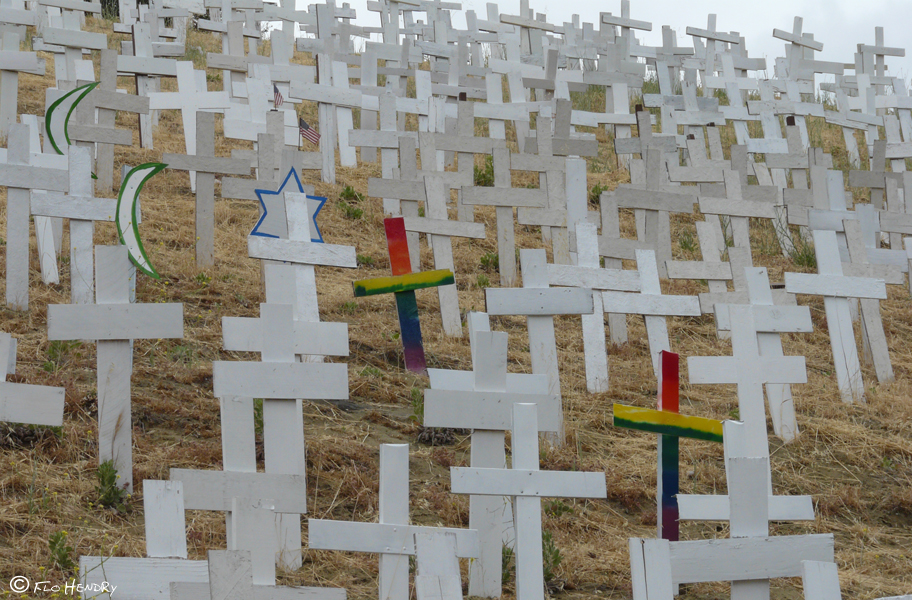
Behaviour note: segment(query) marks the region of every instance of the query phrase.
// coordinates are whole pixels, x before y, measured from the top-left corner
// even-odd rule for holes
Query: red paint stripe
[[[679,413],[679,355],[666,351],[662,351],[660,355],[660,367],[661,375],[659,383],[658,402],[658,409],[664,411],[675,413]]]
[[[396,276],[408,274],[412,272],[403,217],[391,217],[384,220],[385,230],[387,239],[392,275]]]

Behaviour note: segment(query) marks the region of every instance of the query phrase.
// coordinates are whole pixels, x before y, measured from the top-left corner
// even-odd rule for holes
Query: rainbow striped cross
[[[659,537],[671,541],[679,541],[679,514],[677,496],[679,489],[679,437],[718,442],[723,442],[723,427],[721,421],[699,417],[679,415],[679,355],[663,350],[660,354],[660,367],[658,398],[658,410],[613,404],[614,426],[645,431],[659,434],[657,492],[658,499],[657,524]]]
[[[354,297],[359,297],[390,293],[395,294],[406,367],[410,371],[418,373],[426,373],[426,365],[415,294],[415,290],[453,284],[455,280],[452,271],[448,269],[413,273],[410,261],[404,220],[401,216],[384,219],[388,248],[393,276],[365,280],[353,281]]]

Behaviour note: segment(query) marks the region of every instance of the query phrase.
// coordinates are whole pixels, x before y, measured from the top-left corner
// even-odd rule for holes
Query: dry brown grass
[[[844,594],[863,599],[912,592],[912,406],[910,388],[912,311],[906,289],[893,288],[882,312],[898,381],[889,387],[876,385],[873,369],[865,366],[868,404],[847,406],[838,399],[822,302],[807,298],[816,322],[813,335],[783,335],[786,353],[807,356],[809,383],[793,388],[802,435],[788,446],[771,437],[773,477],[779,493],[813,494],[819,515],[815,523],[774,525],[775,534],[833,532]],[[468,501],[448,493],[448,467],[468,462],[468,439],[445,448],[417,445],[410,402],[412,389],[425,389],[428,379],[404,371],[393,300],[385,297],[353,300],[350,281],[389,273],[379,199],[366,200],[362,219],[346,220],[335,203],[345,184],[366,193],[367,177],[380,175],[378,165],[365,165],[356,169],[338,168],[338,185],[322,184],[314,172],[304,178],[329,200],[319,219],[326,242],[352,245],[375,262],[358,270],[317,269],[321,319],[350,323],[350,403],[315,402],[304,405],[311,517],[376,521],[378,444],[389,442],[411,442],[411,514],[415,523],[467,526]],[[186,173],[165,172],[148,182],[143,193],[143,238],[162,281],[139,277],[137,295],[140,302],[184,302],[185,339],[137,342],[133,354],[134,480],[167,478],[169,467],[220,469],[221,446],[218,404],[211,391],[211,361],[258,358],[220,350],[220,319],[225,316],[256,316],[264,298],[257,262],[246,257],[246,238],[258,212],[251,203],[219,200],[216,211],[216,267],[202,271],[193,264],[193,202]],[[46,333],[46,304],[69,302],[67,266],[62,263],[61,286],[42,286],[33,253],[30,312],[0,310],[4,329],[20,339],[16,381],[66,387],[66,416],[60,435],[4,426],[0,478],[0,582],[16,574],[58,580],[70,575],[51,566],[47,539],[56,531],[67,531],[76,555],[143,556],[144,544],[141,482],[123,515],[97,507],[95,490],[96,446],[94,344],[76,345],[52,363]],[[630,597],[627,537],[655,535],[656,438],[611,427],[613,402],[653,406],[656,392],[641,320],[630,318],[630,344],[609,348],[611,392],[586,393],[579,319],[559,318],[556,326],[568,441],[563,447],[543,450],[543,468],[605,470],[610,498],[600,501],[566,501],[573,513],[542,517],[564,559],[557,573],[565,582],[564,596]],[[305,550],[303,569],[279,576],[282,584],[344,586],[352,598],[376,598],[377,557]],[[725,481],[721,446],[687,440],[682,445],[682,490],[691,493],[724,492]],[[434,292],[418,292],[429,365],[464,370],[470,366],[468,341],[443,336]],[[672,349],[684,356],[730,354],[730,344],[716,338],[711,317],[668,320]],[[482,254],[497,251],[494,240],[453,242],[462,310],[483,310],[485,301],[476,280]],[[683,412],[726,419],[737,406],[734,387],[682,385]],[[223,515],[189,510],[187,524],[191,558],[203,558],[206,549],[226,546]],[[184,150],[178,114],[165,112],[155,138],[156,150],[117,149],[117,165],[159,159],[161,152]],[[510,370],[530,371],[524,319],[492,318],[494,328],[510,333]],[[767,248],[770,231],[755,227],[755,261],[769,268],[774,282],[794,266]],[[43,90],[53,79],[21,76],[20,112],[42,114]],[[614,187],[625,179],[610,151],[603,151],[600,173],[591,173],[589,183]],[[725,525],[690,523],[681,528],[686,539],[726,536]],[[687,598],[714,598],[726,595],[726,584],[689,586]],[[533,228],[516,227],[519,247],[542,247],[541,237]],[[798,580],[774,581],[775,597],[800,597]],[[667,294],[703,291],[698,282],[662,282]],[[96,244],[116,243],[113,224],[96,227]],[[820,134],[828,151],[841,146],[840,132],[830,128]],[[189,44],[215,48],[211,37],[192,34]],[[675,233],[693,229],[693,217],[675,219]],[[488,224],[493,237],[494,213],[479,209],[475,218]],[[216,151],[222,156],[240,145],[220,140]],[[422,266],[431,265],[431,254],[422,241]],[[5,222],[5,202],[0,202],[0,221]],[[301,115],[314,123],[315,109]],[[121,127],[135,126],[124,117]]]

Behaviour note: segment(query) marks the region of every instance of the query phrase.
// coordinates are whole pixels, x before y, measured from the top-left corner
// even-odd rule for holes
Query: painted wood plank
[[[80,583],[86,586],[98,586],[93,589],[98,590],[105,581],[118,586],[111,594],[92,591],[85,592],[82,597],[86,600],[93,598],[97,600],[169,600],[171,582],[208,583],[208,563],[204,560],[193,560],[157,558],[142,559],[119,557],[103,557],[81,556],[79,560]],[[118,581],[130,583],[118,585]]]
[[[72,340],[79,339],[114,340],[183,338],[183,305],[175,303],[158,304],[48,305],[48,340]]]
[[[529,485],[519,488],[522,495],[514,498],[515,559],[516,593],[524,598],[535,598],[543,600],[544,585],[542,564],[543,560],[542,539],[541,499],[530,493]],[[512,451],[512,470],[490,469],[491,473],[498,470],[503,475],[518,475],[527,484],[534,481],[532,488],[544,482],[543,472],[538,469],[540,459],[538,438],[537,411],[532,404],[516,404],[513,408]],[[583,488],[566,479],[565,493],[580,494]],[[588,479],[594,482],[594,492],[603,481],[603,474],[588,473]],[[451,486],[456,494],[455,469],[451,469]],[[551,472],[552,476],[558,475],[565,476],[571,473]]]
[[[607,492],[604,474],[600,473],[559,472],[510,469],[511,470],[467,467],[451,467],[451,489],[453,493],[504,496],[515,496],[519,495],[543,497],[604,498]]]
[[[688,370],[691,383],[700,384],[738,384],[743,370],[743,365],[739,357],[688,357]],[[754,360],[758,370],[757,376],[760,383],[807,383],[805,356],[786,356],[784,357],[762,357]],[[739,371],[739,363],[742,367]]]
[[[402,200],[426,201],[426,197],[425,184],[420,181],[397,181],[388,179],[370,178],[368,181],[368,195],[372,197],[387,198],[396,198]]]
[[[537,288],[507,289],[489,288],[485,290],[486,312],[491,315],[511,315],[544,316],[580,314],[591,314],[594,308],[591,290],[574,288],[544,289]]]
[[[776,218],[775,206],[771,203],[746,200],[737,200],[729,198],[707,198],[701,197],[699,200],[700,211],[705,214],[712,214],[725,215],[733,217],[746,217],[770,219]]]
[[[277,399],[348,399],[348,381],[347,364],[286,363],[278,362],[263,363],[214,361],[213,366],[213,394],[218,397],[229,395],[233,396],[254,397]]]
[[[677,494],[680,513],[683,520],[709,521],[727,521],[730,517],[730,502],[728,496],[718,495],[701,495]],[[815,520],[813,500],[810,496],[792,496],[770,495],[768,501],[770,521],[811,521]]]
[[[689,296],[664,296],[645,294],[634,294],[623,292],[605,291],[601,293],[606,312],[644,315],[649,316],[699,316],[701,313],[699,300],[695,297]]]
[[[295,321],[293,349],[295,355],[345,356],[349,356],[348,323]],[[223,317],[222,323],[223,339],[223,346],[226,350],[237,351],[263,352],[264,337],[260,321],[255,318]]]
[[[464,204],[473,206],[477,205],[501,207],[520,207],[545,208],[548,204],[548,195],[544,190],[536,189],[502,188],[473,187],[463,189],[462,198]]]
[[[800,576],[802,560],[834,561],[834,543],[832,534],[812,535],[704,540],[679,542],[671,546],[672,579],[676,583],[693,583],[719,581],[736,581]]]
[[[479,391],[472,392],[435,389],[426,389],[425,394],[425,405],[424,422],[425,426],[507,431],[512,428],[513,404],[517,402],[532,403],[537,406],[540,431],[558,431],[560,424],[560,403],[558,399],[546,394],[517,394],[513,392]]]
[[[259,236],[248,236],[248,253],[251,258],[289,262],[319,266],[327,266],[353,268],[357,267],[356,252],[354,246],[346,246],[294,240],[270,238]]]
[[[636,189],[621,186],[615,192],[615,197],[619,207],[624,208],[692,213],[694,204],[698,202],[696,195],[697,188],[693,188],[692,192],[686,187],[681,187],[679,193]]]
[[[867,278],[848,277],[841,275],[818,275],[799,273],[785,273],[785,281],[786,289],[789,293],[815,295],[840,298],[862,298],[887,299],[885,283],[881,280],[875,280]]]
[[[589,288],[596,290],[610,290],[636,292],[640,291],[640,283],[639,274],[635,271],[581,266],[548,264],[547,269],[550,285]]]
[[[161,162],[165,163],[172,169],[245,176],[250,175],[250,164],[245,161],[230,158],[209,156],[197,156],[167,153],[163,153]]]
[[[752,305],[751,309],[754,319],[754,325],[758,333],[766,332],[773,333],[811,333],[813,329],[809,306],[772,306]],[[716,304],[716,325],[719,330],[731,331],[731,320],[727,305]]]
[[[229,540],[228,546],[231,551],[242,551],[234,556],[246,558],[246,573],[235,568],[227,569],[236,577],[249,575],[250,579],[249,584],[275,586],[276,563],[275,540],[270,536],[263,534],[276,526],[276,516],[274,512],[274,503],[267,499],[254,499],[233,497],[231,501],[232,507],[231,512]],[[220,584],[221,580],[213,577],[209,584],[214,588]],[[214,575],[216,570],[210,564],[210,576]]]
[[[30,198],[30,208],[33,215],[74,219],[90,221],[104,221],[113,222],[115,217],[117,200],[113,199],[106,199],[90,198],[53,192],[46,193],[32,190]]]
[[[801,575],[804,595],[805,600],[837,600],[842,598],[838,575],[837,565],[833,562],[811,561],[802,561],[802,571]]]
[[[183,486],[180,481],[143,480],[143,500],[146,546],[146,555],[151,558],[187,558],[187,537],[184,512]]]
[[[12,383],[0,381],[0,422],[23,423],[56,427],[61,426],[65,399],[64,388]]]
[[[184,490],[184,506],[186,510],[199,510],[230,511],[232,498],[245,498],[268,496],[275,502],[276,513],[295,514],[306,513],[306,480],[304,475],[260,473],[248,473],[221,471],[207,471],[171,468],[169,480],[182,482]]]
[[[442,219],[422,218],[416,218],[404,217],[406,231],[410,231],[424,234],[445,236],[464,237],[479,239],[484,239],[486,236],[484,223],[472,223]]]
[[[703,279],[721,281],[732,280],[732,271],[729,263],[715,262],[691,261],[667,261],[666,266],[669,279],[683,279],[698,280]]]
[[[456,554],[456,541],[454,535],[435,531],[434,533],[416,533],[415,538],[417,571],[415,577],[415,588],[417,600],[462,600],[462,585],[459,564]]]
[[[440,270],[411,273],[389,277],[383,277],[365,280],[359,280],[352,282],[355,297],[360,297],[391,293],[413,292],[416,290],[425,289],[442,285],[450,285],[455,283],[454,274],[448,269],[440,269]]]
[[[255,600],[347,600],[347,591],[342,588],[267,586],[254,585],[249,596],[243,596]],[[213,600],[208,583],[171,583],[170,590],[170,600]],[[234,596],[218,597],[217,600],[232,600]]]
[[[316,549],[387,554],[415,555],[414,534],[438,532],[453,534],[456,539],[456,555],[463,558],[473,558],[478,556],[478,542],[477,531],[469,529],[429,527],[413,525],[351,522],[331,520],[308,519],[308,540],[310,548]]]

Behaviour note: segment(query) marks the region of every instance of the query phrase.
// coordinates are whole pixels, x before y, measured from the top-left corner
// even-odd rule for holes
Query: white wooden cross
[[[100,70],[99,84],[79,106],[93,104],[97,109],[97,124],[104,128],[114,128],[118,111],[140,114],[149,114],[149,101],[147,97],[117,93],[117,52],[113,50],[102,50],[100,58]],[[98,141],[96,147],[95,172],[98,178],[95,184],[106,193],[113,191],[114,144],[107,141]],[[132,146],[132,132],[129,142]]]
[[[8,144],[7,163],[0,163],[0,186],[7,186],[6,249],[6,305],[16,310],[27,310],[28,306],[29,244],[30,190],[39,188],[51,191],[64,192],[68,187],[68,179],[66,170],[31,165],[30,141],[29,126],[21,124],[10,126]]]
[[[555,156],[552,147],[551,118],[539,114],[536,122],[537,128],[536,147],[537,155],[521,155],[511,158],[511,169],[535,171],[539,172],[539,188],[547,192],[548,204],[544,209],[520,208],[517,212],[517,223],[521,225],[541,226],[543,242],[552,244],[554,262],[560,264],[570,264],[568,226],[572,226],[568,218],[568,198],[566,192],[565,176],[568,170],[567,158]],[[530,145],[527,141],[526,150],[530,152]]]
[[[661,350],[671,351],[668,335],[666,316],[700,316],[699,300],[693,296],[662,296],[655,251],[644,249],[637,249],[635,253],[640,284],[640,293],[634,293],[615,291],[605,291],[601,292],[604,311],[610,313],[643,315],[647,332],[649,352],[656,377],[660,371],[659,359]]]
[[[589,289],[577,288],[549,288],[549,283],[545,250],[520,250],[523,279],[523,288],[489,288],[485,290],[486,312],[491,315],[519,315],[527,317],[532,373],[548,375],[549,384],[548,393],[560,398],[561,393],[554,323],[554,316],[592,314],[594,310],[593,292]],[[553,444],[563,445],[563,423],[561,410],[561,420],[557,436],[552,436]]]
[[[76,80],[75,67],[75,62],[82,60],[83,49],[96,50],[102,50],[107,49],[107,35],[103,33],[95,33],[80,30],[78,17],[71,13],[64,13],[62,27],[46,27],[42,32],[43,42],[59,48],[63,53],[55,55],[55,77],[58,84],[63,81],[72,81]]]
[[[776,294],[782,290],[771,290],[766,268],[741,268],[747,295],[743,302],[728,300],[715,304],[716,326],[720,332],[730,332],[732,326],[727,304],[741,303],[749,303],[752,311],[761,355],[776,357],[783,356],[780,333],[810,333],[813,328],[808,307],[804,306],[790,306],[782,304],[794,304],[794,296],[789,295],[791,303],[780,303]],[[786,384],[775,384],[767,383],[765,387],[770,415],[772,420],[774,433],[787,443],[797,438],[798,428],[790,386]]]
[[[748,282],[744,274],[745,270],[753,267],[749,249],[735,246],[723,250],[724,244],[718,242],[724,238],[718,221],[695,223],[704,261],[670,261],[666,262],[669,279],[707,280],[709,291],[698,294],[702,313],[706,314],[713,313],[715,304],[743,304],[750,303]],[[796,305],[795,296],[780,289],[772,291],[774,305]],[[733,281],[734,291],[727,291],[726,281]],[[726,330],[719,330],[719,338],[728,338]],[[728,262],[721,262],[723,252],[728,253]]]
[[[516,275],[513,207],[543,208],[547,207],[548,197],[546,190],[536,189],[520,189],[512,187],[510,170],[511,166],[511,152],[505,148],[494,148],[493,153],[494,187],[464,187],[462,191],[462,200],[465,205],[495,206],[500,279],[501,286],[508,287],[516,285]]]
[[[666,277],[665,262],[671,259],[671,237],[669,216],[670,212],[692,214],[694,205],[697,201],[698,188],[691,186],[672,186],[667,184],[666,160],[662,150],[649,147],[646,151],[645,161],[639,164],[646,169],[643,183],[629,184],[622,184],[611,195],[614,202],[614,211],[620,208],[632,208],[637,215],[637,231],[638,239],[654,249],[658,260],[658,272],[660,277]],[[631,170],[632,180],[637,163],[631,160]]]
[[[300,193],[286,192],[284,199],[284,212],[287,225],[287,238],[274,238],[258,236],[248,236],[248,253],[250,257],[268,261],[279,261],[290,265],[268,265],[265,270],[266,295],[269,302],[294,305],[295,328],[303,325],[307,330],[296,344],[296,354],[307,360],[320,361],[313,357],[325,355],[348,356],[348,341],[347,323],[320,323],[314,266],[328,266],[346,268],[357,268],[355,247],[314,242],[315,228],[313,221],[312,198]]]
[[[118,587],[111,593],[96,594],[88,591],[81,596],[86,599],[93,598],[108,600],[115,598],[126,598],[130,600],[144,600],[150,598],[167,598],[171,582],[192,582],[207,585],[208,578],[206,561],[187,561],[187,537],[184,506],[184,489],[181,481],[143,480],[143,502],[146,542],[146,556],[142,558],[106,556],[81,556],[79,563],[79,581],[85,585],[99,585],[106,581]]]
[[[735,246],[746,248],[750,259],[750,241],[749,230],[750,218],[757,218],[775,220],[778,216],[775,205],[780,202],[780,195],[777,188],[770,186],[747,186],[750,190],[755,192],[749,201],[743,192],[739,174],[731,170],[723,170],[726,194],[726,198],[717,198],[701,196],[699,200],[700,211],[706,215],[720,215],[728,218],[732,231]]]
[[[56,219],[39,216],[34,216],[36,244],[42,280],[45,284],[52,285],[59,283],[59,276],[57,258],[62,243],[63,225],[62,219]],[[37,116],[24,114],[20,116],[21,122],[29,128],[29,165],[43,167],[64,171],[68,170],[68,161],[66,156],[54,153],[42,152],[40,131],[41,127]],[[0,161],[8,163],[8,153],[6,149],[0,149]],[[51,146],[46,142],[46,147]]]
[[[848,298],[866,298],[887,299],[884,280],[844,276],[837,245],[836,232],[820,230],[813,233],[818,270],[818,275],[793,273],[785,273],[786,291],[797,294],[823,295],[839,391],[844,402],[864,401],[864,386],[852,324]]]
[[[874,365],[877,378],[880,383],[891,383],[894,379],[894,375],[880,311],[880,301],[873,298],[861,298],[859,302],[862,322],[862,330],[865,355]],[[877,267],[870,264],[868,258],[868,250],[863,240],[862,225],[858,220],[846,219],[843,224],[850,259],[853,267]],[[903,284],[904,280],[899,268],[894,265],[879,270],[883,271],[889,269],[896,278],[891,278],[889,282]],[[902,257],[902,250],[895,250],[894,252]],[[857,272],[852,274],[861,275]]]
[[[456,494],[514,496],[514,524],[516,535],[514,556],[516,563],[516,596],[525,600],[544,599],[541,515],[541,497],[583,498],[605,498],[607,491],[604,473],[586,472],[539,471],[538,412],[536,404],[513,404],[512,433],[512,468],[451,467],[451,491]]]
[[[641,154],[645,159],[648,149],[656,149],[663,153],[675,152],[677,148],[677,141],[675,135],[655,135],[652,130],[652,116],[647,110],[639,110],[636,114],[638,133],[638,138],[620,138],[615,140],[615,151],[617,155],[624,155]]]
[[[739,417],[743,424],[738,435],[726,440],[726,448],[737,450],[739,455],[769,460],[769,451],[763,395],[763,386],[769,384],[805,383],[807,379],[804,357],[784,356],[766,347],[761,354],[758,339],[758,329],[771,329],[769,323],[779,320],[778,328],[785,331],[808,328],[809,312],[796,310],[784,313],[747,305],[717,305],[728,309],[725,315],[729,320],[732,333],[733,357],[688,357],[689,382],[697,384],[737,384]],[[773,496],[771,475],[768,470],[763,476],[771,520],[814,520],[813,503],[808,496]],[[722,496],[695,496],[678,494],[681,519],[694,520],[728,520],[730,516],[729,498]],[[758,327],[755,322],[766,323]]]
[[[440,133],[423,132],[419,134],[423,171],[418,174],[431,172],[444,173],[445,162],[443,158],[446,154],[455,153],[458,163],[458,171],[445,176],[452,187],[472,187],[474,180],[475,154],[492,155],[495,149],[504,148],[505,144],[502,139],[479,136],[474,136],[475,110],[479,103],[460,101],[457,106],[457,114],[454,132]],[[457,200],[457,218],[461,221],[469,222],[474,220],[474,206],[465,203],[463,194],[460,190]]]
[[[194,70],[192,61],[178,61],[175,66],[179,92],[160,92],[148,94],[151,110],[181,110],[186,154],[202,156],[197,149],[197,116],[200,111],[213,112],[222,112],[230,107],[230,101],[227,92],[222,91],[210,92],[206,90],[205,79],[205,72]],[[191,170],[191,190],[196,191],[196,172]],[[228,174],[239,174],[232,171]],[[166,164],[170,161],[162,159]],[[209,152],[207,148],[202,152]]]
[[[195,156],[164,153],[161,160],[171,169],[186,170],[191,171],[191,184],[196,175],[195,239],[196,265],[202,267],[208,267],[214,265],[214,210],[215,206],[214,193],[215,174],[250,175],[250,162],[240,159],[215,157],[215,145],[214,113],[200,111],[195,115],[195,124],[196,130],[194,138]],[[185,124],[190,124],[185,118]]]
[[[70,252],[71,304],[91,304],[95,298],[93,244],[95,221],[115,221],[117,199],[94,198],[91,174],[91,148],[72,146],[68,150],[69,173],[68,193],[31,191],[30,210],[33,215],[70,219]],[[53,261],[56,269],[56,258],[52,255],[41,259]]]
[[[213,393],[220,398],[263,398],[263,430],[266,470],[268,474],[287,474],[305,478],[302,399],[348,399],[347,364],[297,363],[296,354],[311,354],[300,334],[307,334],[306,327],[296,327],[291,304],[261,304],[261,318],[251,327],[224,326],[226,349],[259,349],[263,362],[216,361],[213,365]],[[301,559],[300,516],[288,514],[277,519],[279,562],[291,568],[299,568]]]
[[[379,566],[379,600],[409,600],[409,556],[416,555],[415,534],[441,532],[456,535],[456,555],[465,558],[477,558],[479,544],[476,530],[417,526],[409,524],[409,485],[408,444],[380,444],[379,505],[379,523],[372,523],[311,519],[308,523],[308,541],[311,549],[372,553],[380,555]]]
[[[597,227],[590,223],[577,223],[576,228],[576,243],[577,265],[547,264],[549,285],[570,286],[602,291],[607,290],[634,292],[640,291],[639,273],[632,271],[626,271],[614,268],[601,268],[598,247]],[[593,294],[594,309],[592,314],[581,314],[583,335],[587,389],[591,393],[600,393],[608,390],[609,380],[606,343],[605,338],[605,314],[601,294]],[[626,333],[626,316],[613,313],[609,315],[609,329],[613,339],[617,333],[615,329],[622,329]]]
[[[130,304],[132,266],[129,261],[126,246],[95,246],[95,304],[48,305],[48,340],[97,340],[97,372],[99,464],[112,459],[120,477],[118,485],[132,492],[132,423],[130,413],[130,380],[132,369],[132,339],[183,338],[183,305],[175,303],[161,304]]]
[[[63,388],[5,382],[8,374],[15,374],[17,340],[7,333],[0,333],[0,421],[58,427],[62,425],[65,395]]]
[[[271,110],[273,96],[273,88],[269,83],[268,65],[256,64],[254,68],[254,74],[235,86],[246,90],[247,103],[232,102],[225,111],[224,130],[225,137],[252,141],[256,141],[259,134],[266,133],[274,135],[278,139],[275,143],[296,148],[300,139],[297,117],[293,110]],[[270,125],[272,117],[277,117],[281,126],[277,128]]]
[[[182,483],[184,494],[184,508],[188,510],[206,510],[230,513],[231,518],[227,528],[228,550],[250,550],[253,564],[253,583],[257,585],[275,585],[275,567],[278,557],[276,543],[276,517],[283,515],[298,515],[306,512],[306,481],[303,475],[251,472],[179,469],[171,468],[170,481]],[[251,409],[249,430],[244,439],[223,439],[223,444],[230,443],[246,446],[248,437],[252,448],[253,426]],[[226,430],[233,434],[237,433],[238,426]],[[303,455],[293,457],[303,462]],[[301,537],[298,529],[298,544]]]
[[[255,584],[253,559],[251,552],[244,550],[209,550],[207,554],[208,562],[208,582],[199,583],[177,582],[170,584],[170,600],[238,600],[242,598],[249,600],[345,600],[348,592],[343,588],[297,587]]]
[[[802,560],[834,562],[834,542],[832,534],[792,536],[768,536],[768,521],[776,518],[764,489],[769,466],[769,458],[744,455],[742,447],[738,452],[726,453],[726,471],[729,493],[725,499],[730,508],[730,539],[717,539],[671,542],[667,540],[630,538],[629,549],[634,600],[672,600],[678,585],[687,583],[732,581],[732,600],[769,599],[769,579],[781,577],[797,577],[802,575]],[[725,441],[739,437],[744,426],[731,420],[723,424]]]
[[[433,532],[433,533],[415,533],[416,561],[415,590],[417,600],[462,600],[462,586],[458,560],[456,553],[456,540],[455,535],[449,533]]]
[[[137,96],[148,96],[152,93],[157,93],[153,77],[177,77],[176,60],[169,58],[153,58],[151,47],[151,34],[147,23],[137,22],[133,24],[134,56],[119,55],[117,59],[117,70],[119,75],[136,77]],[[142,148],[151,149],[153,144],[152,131],[154,112],[147,114],[139,114],[140,142]]]
[[[506,465],[505,446],[505,432],[511,430],[513,414],[512,407],[517,402],[534,403],[538,408],[540,432],[557,432],[561,421],[559,398],[548,394],[549,383],[546,375],[515,375],[507,373],[507,333],[491,332],[487,314],[473,312],[468,315],[473,368],[472,372],[431,369],[429,373],[432,388],[425,391],[424,426],[429,427],[471,428],[471,467],[502,468]],[[469,527],[479,532],[479,558],[469,564],[469,596],[499,597],[501,593],[501,572],[502,549],[512,521],[511,512],[500,497],[472,495],[470,499]]]
[[[466,237],[474,239],[485,239],[484,223],[471,223],[449,220],[447,210],[448,188],[441,177],[428,175],[424,179],[426,208],[424,217],[404,217],[406,232],[424,233],[428,235],[428,242],[434,253],[434,269],[448,269],[456,273],[453,258],[451,237]],[[462,337],[462,328],[456,284],[437,286],[443,329],[448,336]]]
[[[19,52],[20,36],[16,31],[1,31],[0,36],[0,89],[0,138],[5,138],[9,133],[10,126],[15,123],[18,111],[19,72],[43,76],[45,69],[44,59],[39,59],[36,52]]]

